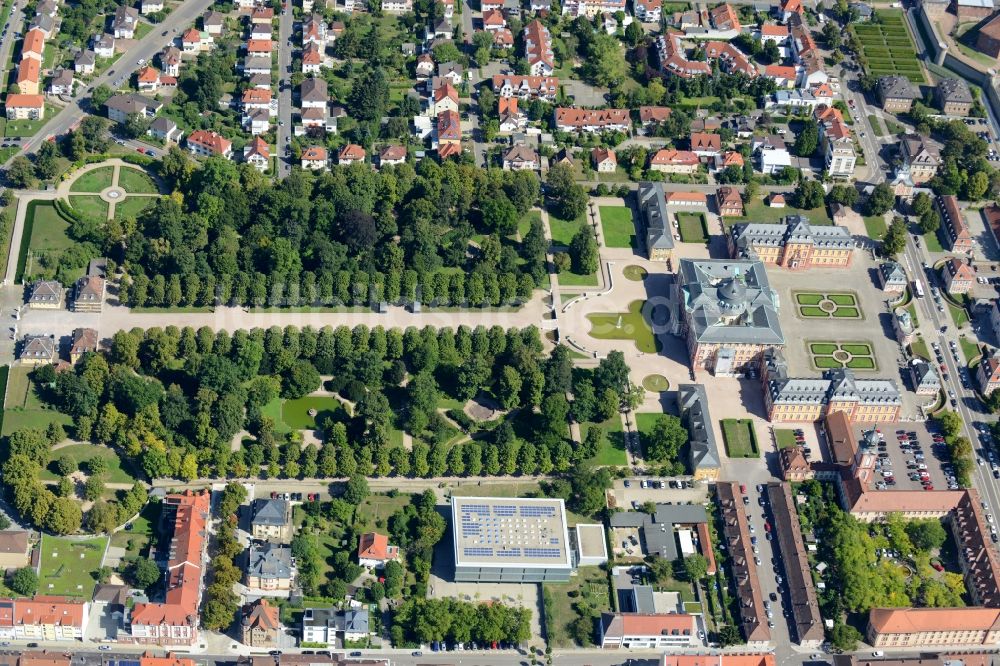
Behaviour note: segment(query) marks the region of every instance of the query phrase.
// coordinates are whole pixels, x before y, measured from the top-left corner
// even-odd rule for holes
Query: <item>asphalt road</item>
[[[9,26],[5,35],[0,45],[0,63],[7,63],[10,54],[16,41],[14,34],[22,31],[24,18],[22,8],[24,4],[24,0],[15,0],[11,12],[7,25]],[[11,63],[13,68],[14,63]]]
[[[138,60],[150,61],[184,28],[192,24],[198,16],[213,4],[213,0],[186,0],[182,5],[169,14],[163,22],[154,26],[152,31],[126,51],[107,72],[91,81],[88,88],[81,87],[76,97],[32,137],[23,144],[22,154],[34,153],[48,137],[65,133],[89,111],[89,92],[92,88],[102,84],[109,84],[120,78],[128,79],[139,67]],[[10,160],[2,166],[9,166]]]
[[[945,365],[948,369],[949,382],[941,382],[946,391],[953,391],[957,397],[957,410],[963,421],[963,434],[972,443],[974,452],[978,452],[981,447],[972,423],[984,420],[975,392],[962,387],[958,365],[951,354],[949,340],[958,343],[957,331],[946,307],[944,313],[938,312],[930,290],[933,285],[941,286],[936,279],[932,280],[921,264],[928,259],[923,247],[917,249],[912,238],[908,238],[905,254],[913,278],[924,280],[926,296],[922,299],[915,299],[919,321],[927,342],[936,341],[941,347]],[[1000,482],[994,479],[988,465],[973,464],[972,483],[995,516],[1000,508]],[[945,333],[940,332],[942,326],[948,326]]]
[[[293,31],[293,17],[291,11],[286,10],[280,15],[278,40],[279,56],[279,82],[278,105],[279,103],[276,154],[278,177],[283,178],[289,175],[291,168],[290,157],[288,153],[289,139],[292,129],[292,101],[291,82],[289,70],[292,60],[292,49],[290,45]]]

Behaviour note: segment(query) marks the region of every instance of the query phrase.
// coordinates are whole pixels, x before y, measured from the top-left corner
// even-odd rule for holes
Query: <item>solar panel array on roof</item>
[[[464,550],[464,555],[472,557],[488,557],[493,555],[493,548],[485,547],[466,547]]]
[[[555,514],[555,508],[550,506],[520,506],[520,515],[523,517],[553,517]]]
[[[561,557],[561,549],[557,548],[525,548],[524,551],[526,557],[536,557],[557,558]]]

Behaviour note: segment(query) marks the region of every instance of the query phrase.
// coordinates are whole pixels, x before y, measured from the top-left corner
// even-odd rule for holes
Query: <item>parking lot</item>
[[[918,490],[925,487],[925,481],[930,482],[926,489],[958,489],[951,474],[948,453],[942,441],[936,444],[935,439],[941,435],[928,429],[927,424],[915,423],[878,425],[877,429],[881,435],[879,444],[874,448],[864,449],[877,455],[874,484],[877,489]],[[866,428],[858,427],[856,431],[859,441],[863,441],[863,435]]]
[[[640,507],[646,502],[687,504],[685,503],[702,504],[708,501],[708,488],[706,484],[693,482],[690,478],[673,478],[651,479],[628,478],[620,480],[616,480],[609,494],[609,507],[630,510]]]

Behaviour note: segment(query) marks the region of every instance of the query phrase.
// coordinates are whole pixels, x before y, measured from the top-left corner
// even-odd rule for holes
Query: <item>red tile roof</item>
[[[44,49],[45,36],[41,30],[35,28],[27,32],[24,37],[22,47],[22,57],[26,54],[30,53],[34,54],[41,55]]]
[[[34,108],[39,109],[44,107],[44,99],[43,95],[17,94],[8,94],[5,103],[5,108]]]
[[[326,148],[319,146],[309,146],[302,154],[301,159],[304,161],[321,161],[326,162],[328,158]]]
[[[351,160],[351,161],[364,160],[366,156],[366,152],[360,145],[354,144],[348,144],[339,151],[338,158],[340,161]]]
[[[388,542],[388,536],[374,532],[370,532],[362,535],[359,542],[358,555],[359,559],[366,559],[382,561],[392,560],[399,557],[398,547],[390,546]]]
[[[214,132],[203,130],[196,130],[188,136],[187,141],[203,147],[215,154],[221,155],[227,153],[231,148],[231,141]]]

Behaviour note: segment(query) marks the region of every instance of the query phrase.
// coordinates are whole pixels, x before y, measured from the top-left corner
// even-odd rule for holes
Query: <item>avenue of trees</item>
[[[57,373],[50,365],[37,368],[31,376],[43,400],[74,419],[69,433],[76,439],[109,446],[149,478],[263,477],[268,478],[410,476],[414,477],[559,474],[595,457],[607,439],[599,424],[642,402],[642,389],[631,383],[622,353],[612,353],[593,369],[573,369],[569,351],[560,345],[546,358],[536,328],[383,329],[360,326],[301,330],[294,327],[214,332],[209,329],[176,328],[118,331],[106,351],[86,354],[72,369]],[[36,524],[62,534],[77,531],[83,522],[77,501],[57,495],[39,482],[39,471],[48,463],[52,446],[66,436],[61,432],[22,430],[11,434],[2,478],[18,510]],[[321,411],[316,428],[324,446],[302,445],[300,431],[281,431],[265,407],[279,400],[300,398],[320,388],[321,375],[332,377],[324,386],[351,405]],[[454,421],[442,414],[442,400],[466,401],[476,397],[495,401],[505,412],[493,422]],[[85,524],[91,531],[106,531],[137,511],[146,498],[129,495],[119,503],[98,501]],[[562,495],[580,498],[581,513],[597,513],[601,504],[600,488],[610,480],[568,482]],[[651,444],[654,460],[672,463],[683,434],[672,422]],[[568,426],[571,419],[583,424],[583,442],[573,441]],[[235,452],[230,444],[241,430],[251,434]],[[412,449],[402,447],[399,430],[413,435]]]
[[[480,643],[506,642],[520,644],[531,638],[530,623],[531,611],[523,608],[509,607],[500,603],[484,604],[451,599],[434,599],[410,598],[401,605],[395,615],[391,631],[393,646],[429,644],[434,641],[446,641],[450,643],[466,643],[473,641]]]
[[[172,150],[163,159],[159,172],[175,190],[172,196],[159,199],[136,220],[107,222],[85,219],[71,224],[70,235],[76,240],[93,244],[123,268],[120,301],[131,306],[211,306],[219,303],[263,306],[360,305],[419,302],[443,306],[494,306],[524,302],[545,276],[545,237],[538,219],[517,233],[520,219],[539,198],[539,180],[532,173],[482,169],[449,161],[440,165],[430,160],[373,171],[368,165],[353,165],[315,176],[297,171],[273,186],[255,170],[220,159],[207,159],[198,170],[180,151]]]

